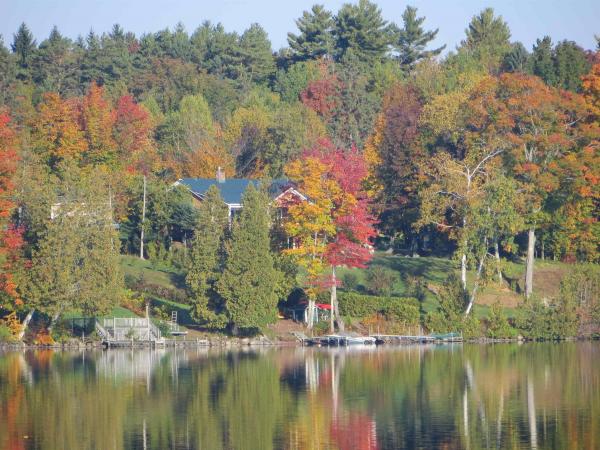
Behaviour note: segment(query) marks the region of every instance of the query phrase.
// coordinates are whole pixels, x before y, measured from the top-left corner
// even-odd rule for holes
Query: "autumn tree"
[[[16,134],[12,128],[8,113],[0,112],[0,269],[0,306],[5,310],[13,311],[23,308],[23,301],[18,291],[18,275],[21,268],[20,251],[23,244],[22,229],[15,224],[13,217],[16,208],[14,179],[18,161],[18,144]]]
[[[116,144],[113,137],[113,127],[115,120],[115,115],[111,105],[104,95],[104,88],[92,82],[87,93],[83,99],[81,109],[82,130],[87,144],[87,148],[85,152],[84,159],[87,164],[96,165],[100,165],[105,164],[109,166],[115,164],[116,160]]]
[[[336,293],[337,280],[336,267],[364,267],[371,255],[367,247],[374,234],[374,221],[368,211],[367,199],[361,183],[366,177],[368,172],[363,156],[354,148],[347,151],[335,148],[329,140],[321,140],[317,145],[305,152],[302,158],[291,162],[286,168],[286,174],[310,200],[289,206],[289,218],[285,224],[285,230],[295,244],[294,248],[286,250],[288,254],[293,255],[306,270],[308,275],[309,309],[309,326],[312,327],[315,294],[320,288],[327,287],[331,290],[332,325],[335,316],[339,327],[343,330],[343,322],[339,314]]]
[[[512,129],[512,122],[505,105],[495,97],[498,83],[495,78],[487,77],[476,86],[460,108],[461,113],[457,123],[459,131],[455,145],[444,151],[440,151],[422,164],[429,181],[425,188],[420,191],[421,209],[418,225],[434,224],[441,230],[448,231],[451,237],[456,240],[461,264],[461,279],[463,290],[467,291],[467,266],[470,261],[477,266],[477,274],[465,313],[469,314],[475,299],[493,236],[493,221],[490,217],[489,184],[497,176],[502,154],[510,149],[502,134]]]
[[[376,156],[373,177],[382,185],[376,196],[380,220],[379,226],[393,239],[398,231],[408,238],[412,250],[416,252],[417,242],[412,226],[418,215],[419,203],[417,193],[420,183],[420,172],[426,153],[420,139],[420,119],[423,103],[420,93],[415,86],[410,85],[396,85],[388,92],[384,100],[383,110],[375,128],[373,137],[367,146],[368,150],[371,145]]]
[[[146,227],[147,179],[158,162],[158,157],[156,153],[152,136],[154,128],[150,115],[144,107],[136,104],[131,96],[123,96],[118,100],[115,114],[114,137],[121,163],[126,169],[126,173],[141,176],[143,185],[142,194],[142,215],[140,223],[140,258],[144,259],[144,247]]]
[[[88,148],[84,133],[80,130],[78,105],[72,100],[63,100],[57,93],[45,93],[37,109],[37,113],[31,125],[32,129],[32,145],[36,153],[52,168],[56,168],[61,161],[73,161],[79,163]]]
[[[529,298],[533,289],[533,272],[536,228],[544,219],[544,212],[552,193],[557,191],[564,180],[562,171],[557,170],[557,164],[579,151],[585,142],[595,138],[596,127],[590,130],[582,126],[589,119],[590,111],[581,97],[556,90],[543,84],[540,79],[519,74],[505,74],[500,77],[498,88],[497,97],[504,100],[513,128],[505,135],[511,146],[507,161],[515,177],[522,187],[527,209],[528,238],[525,295]],[[589,130],[591,135],[585,136]]]

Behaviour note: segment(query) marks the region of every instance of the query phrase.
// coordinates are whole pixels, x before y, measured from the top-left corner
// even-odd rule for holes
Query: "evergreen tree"
[[[195,30],[191,38],[192,54],[192,60],[197,66],[206,70],[210,73],[223,76],[230,78],[236,78],[239,68],[240,63],[239,36],[235,33],[230,33],[226,32],[222,24],[213,25],[208,20]]]
[[[496,17],[492,8],[486,8],[478,15],[473,17],[468,27],[465,31],[466,35],[466,39],[461,42],[462,47],[493,71],[499,66],[504,56],[510,49],[510,38],[511,34],[508,26],[501,16]]]
[[[55,26],[51,32],[49,38],[43,41],[40,45],[32,61],[32,75],[35,82],[40,85],[44,91],[48,91],[57,92],[63,95],[69,93],[73,94],[78,93],[79,87],[79,73],[77,57],[73,43],[71,40],[62,36]]]
[[[192,295],[192,315],[195,320],[211,328],[219,329],[225,327],[227,323],[224,313],[224,306],[221,298],[215,288],[223,269],[225,255],[224,250],[224,243],[228,222],[228,208],[222,199],[217,186],[211,186],[207,192],[203,201],[198,209],[198,217],[191,252],[191,260],[186,279],[186,283]]]
[[[554,52],[554,62],[557,79],[557,87],[575,92],[580,92],[582,87],[582,77],[588,73],[591,67],[586,57],[585,51],[573,41],[564,40],[556,45]]]
[[[13,53],[17,54],[17,59],[20,69],[18,77],[22,79],[27,77],[27,70],[36,48],[36,42],[32,34],[26,24],[22,23],[17,31],[17,33],[13,35],[13,43],[11,46]]]
[[[7,101],[11,93],[9,89],[10,84],[14,81],[16,74],[16,69],[17,69],[14,58],[5,46],[2,36],[0,34],[0,104],[6,104]]]
[[[231,241],[227,248],[227,258],[225,268],[217,284],[217,291],[223,298],[232,331],[235,335],[240,328],[249,332],[255,332],[276,320],[278,298],[276,290],[281,281],[282,274],[274,268],[274,259],[271,253],[269,232],[270,226],[269,199],[267,194],[250,184],[243,197],[243,208],[238,220],[233,225]]]
[[[259,24],[255,23],[240,36],[239,45],[240,57],[246,73],[252,81],[260,83],[268,80],[275,73],[275,63],[269,39],[265,30]]]
[[[425,17],[416,17],[417,9],[408,5],[402,15],[403,21],[403,28],[398,31],[396,41],[394,46],[398,53],[398,61],[410,71],[419,60],[440,54],[445,49],[446,45],[440,47],[432,50],[426,50],[427,45],[437,36],[438,29],[431,31],[424,31],[422,27]]]
[[[511,50],[505,55],[502,66],[502,70],[505,72],[517,72],[528,73],[531,69],[531,61],[530,56],[526,49],[521,42],[517,42],[512,45]]]
[[[310,12],[304,11],[302,17],[296,20],[296,24],[300,32],[298,35],[292,33],[288,33],[288,43],[292,51],[293,60],[302,61],[320,58],[321,56],[331,55],[333,46],[333,38],[332,33],[333,21],[331,12],[325,9],[323,5],[313,5]]]
[[[552,56],[552,44],[550,36],[546,36],[541,39],[537,39],[536,43],[533,47],[532,61],[532,68],[533,74],[541,78],[547,84],[551,86],[555,86],[557,81],[556,73]]]
[[[333,34],[335,38],[335,55],[338,60],[342,60],[346,55],[351,54],[368,64],[381,60],[386,56],[393,37],[392,29],[382,17],[380,8],[368,0],[359,0],[358,4],[344,4],[340,9],[336,17]]]

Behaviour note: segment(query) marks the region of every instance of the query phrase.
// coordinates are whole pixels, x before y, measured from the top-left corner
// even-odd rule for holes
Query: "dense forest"
[[[207,21],[190,34],[182,26],[137,36],[118,25],[100,35],[94,32],[72,41],[55,28],[38,44],[24,22],[16,32],[8,48],[0,41],[0,300],[6,326],[18,330],[35,309],[48,317],[50,325],[63,313],[74,309],[88,315],[104,313],[134,294],[125,290],[118,259],[123,253],[183,267],[195,319],[213,329],[260,328],[276,319],[276,304],[299,284],[312,301],[328,288],[335,308],[336,267],[364,267],[371,256],[370,247],[399,254],[453,257],[460,269],[457,281],[448,280],[441,293],[458,292],[460,313],[469,313],[481,285],[495,277],[501,280],[504,261],[523,258],[525,266],[524,298],[532,298],[536,258],[576,263],[598,263],[600,238],[600,48],[586,49],[571,41],[554,42],[542,35],[531,49],[512,39],[509,25],[488,7],[467,23],[464,39],[456,49],[431,46],[438,30],[429,30],[415,7],[406,7],[400,24],[386,22],[376,4],[361,0],[332,12],[317,4],[295,21],[298,29],[288,33],[288,46],[274,53],[265,30],[256,23],[239,35]],[[263,190],[250,189],[244,197],[249,206],[230,228],[216,192],[198,210],[185,190],[171,185],[181,177],[213,178],[220,166],[228,177],[267,180],[289,178],[312,202],[291,206],[286,224],[269,234],[268,197]],[[579,300],[596,295],[576,291]],[[294,248],[284,248],[291,238]]]

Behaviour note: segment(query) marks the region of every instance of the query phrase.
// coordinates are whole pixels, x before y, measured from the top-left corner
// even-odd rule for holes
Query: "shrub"
[[[407,291],[406,292],[409,297],[413,297],[422,302],[426,296],[426,287],[424,282],[421,277],[410,276],[406,278]]]
[[[10,329],[7,325],[3,324],[0,324],[0,342],[12,342],[13,340],[13,335]]]
[[[371,294],[383,296],[389,296],[391,293],[398,278],[397,273],[394,271],[378,265],[375,265],[367,270],[366,279],[366,288]]]
[[[457,332],[462,332],[464,338],[468,339],[482,336],[481,325],[479,320],[472,314],[465,316],[464,311],[468,300],[467,295],[463,289],[461,284],[456,275],[451,274],[442,287],[438,295],[439,305],[437,310],[428,314],[425,321],[425,325],[430,332],[440,333]]]
[[[526,338],[536,340],[547,340],[562,339],[568,337],[572,337],[577,335],[578,325],[577,308],[572,299],[561,299],[545,304],[539,299],[532,297],[519,309],[520,313],[517,319],[517,327]]]
[[[343,277],[343,287],[344,287],[346,291],[356,291],[359,284],[357,274],[349,272],[351,273],[346,273]]]
[[[577,309],[578,323],[578,334],[583,335],[591,335],[600,331],[600,266],[593,264],[581,264],[574,267],[571,273],[564,277],[561,282],[560,291],[560,298],[562,303],[572,305]]]
[[[511,338],[516,336],[516,330],[512,327],[504,314],[503,309],[498,302],[491,306],[490,313],[487,323],[487,328],[486,333],[487,337],[495,339],[504,338]]]
[[[373,316],[379,314],[383,315],[390,320],[401,321],[408,325],[417,325],[419,322],[419,302],[413,298],[387,297],[383,297],[344,292],[339,294],[339,303],[341,315],[359,318],[364,318]]]
[[[143,294],[145,293],[151,296],[159,297],[173,302],[185,304],[189,303],[189,298],[185,290],[176,288],[169,287],[147,282],[143,276],[137,277],[139,278],[126,277],[125,281],[128,288]]]

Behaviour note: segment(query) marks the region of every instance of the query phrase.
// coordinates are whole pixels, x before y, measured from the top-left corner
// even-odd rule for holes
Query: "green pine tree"
[[[513,72],[529,73],[531,69],[531,59],[528,52],[521,42],[512,43],[511,49],[505,56],[502,65],[502,71],[515,73]]]
[[[57,92],[64,95],[68,93],[75,94],[79,94],[79,71],[77,57],[73,43],[70,39],[63,37],[55,26],[51,32],[49,37],[41,43],[32,61],[32,74],[34,81],[42,87],[44,91],[48,91]]]
[[[271,252],[269,231],[270,227],[269,199],[267,194],[250,184],[243,197],[243,208],[238,220],[233,225],[231,241],[228,246],[225,269],[217,284],[217,291],[223,298],[232,331],[235,335],[239,330],[254,333],[276,320],[278,296],[276,290],[281,281],[282,274],[274,268],[274,259]]]
[[[446,45],[437,48],[432,50],[426,50],[427,45],[437,36],[438,29],[431,31],[426,31],[421,27],[426,17],[416,17],[417,9],[408,5],[402,15],[403,21],[403,28],[398,31],[397,38],[394,46],[398,53],[398,59],[401,65],[410,71],[419,60],[440,54],[445,49]]]
[[[334,30],[336,59],[343,60],[349,53],[368,64],[383,60],[387,54],[393,38],[392,29],[382,17],[380,8],[375,4],[367,0],[359,0],[358,4],[343,4],[335,18]]]
[[[268,81],[275,71],[275,61],[273,55],[270,41],[266,32],[259,24],[253,23],[241,36],[239,42],[239,50],[244,71],[241,75],[247,75],[252,81],[260,83]]]
[[[581,77],[588,73],[591,67],[584,50],[574,42],[565,40],[557,44],[554,50],[554,62],[557,79],[557,83],[558,87],[575,92],[580,92],[582,85]]]
[[[223,270],[225,256],[224,245],[228,223],[228,206],[223,202],[218,188],[213,185],[208,190],[203,201],[198,209],[198,218],[191,250],[191,260],[186,279],[186,283],[192,295],[192,315],[195,320],[210,328],[219,329],[223,328],[228,324],[224,314],[223,301],[214,288]]]
[[[26,24],[22,23],[17,31],[13,36],[13,44],[10,46],[13,52],[17,57],[17,61],[19,66],[18,79],[24,79],[28,78],[28,68],[36,49],[36,42],[32,34]]]
[[[557,78],[552,56],[552,42],[550,36],[546,36],[542,39],[537,39],[536,43],[533,47],[532,61],[532,66],[533,74],[543,79],[545,83],[551,86],[555,86],[557,82]]]
[[[292,51],[294,61],[302,61],[316,59],[332,53],[333,43],[332,29],[333,25],[333,21],[331,12],[325,9],[323,5],[313,5],[310,12],[304,11],[302,17],[296,20],[296,24],[300,32],[298,35],[292,33],[288,33],[288,43]]]
[[[493,8],[486,8],[479,14],[473,17],[468,27],[465,31],[466,35],[466,39],[461,42],[462,48],[484,64],[489,70],[494,71],[499,67],[506,53],[510,51],[510,40],[511,34],[508,26],[501,16],[495,16]]]

